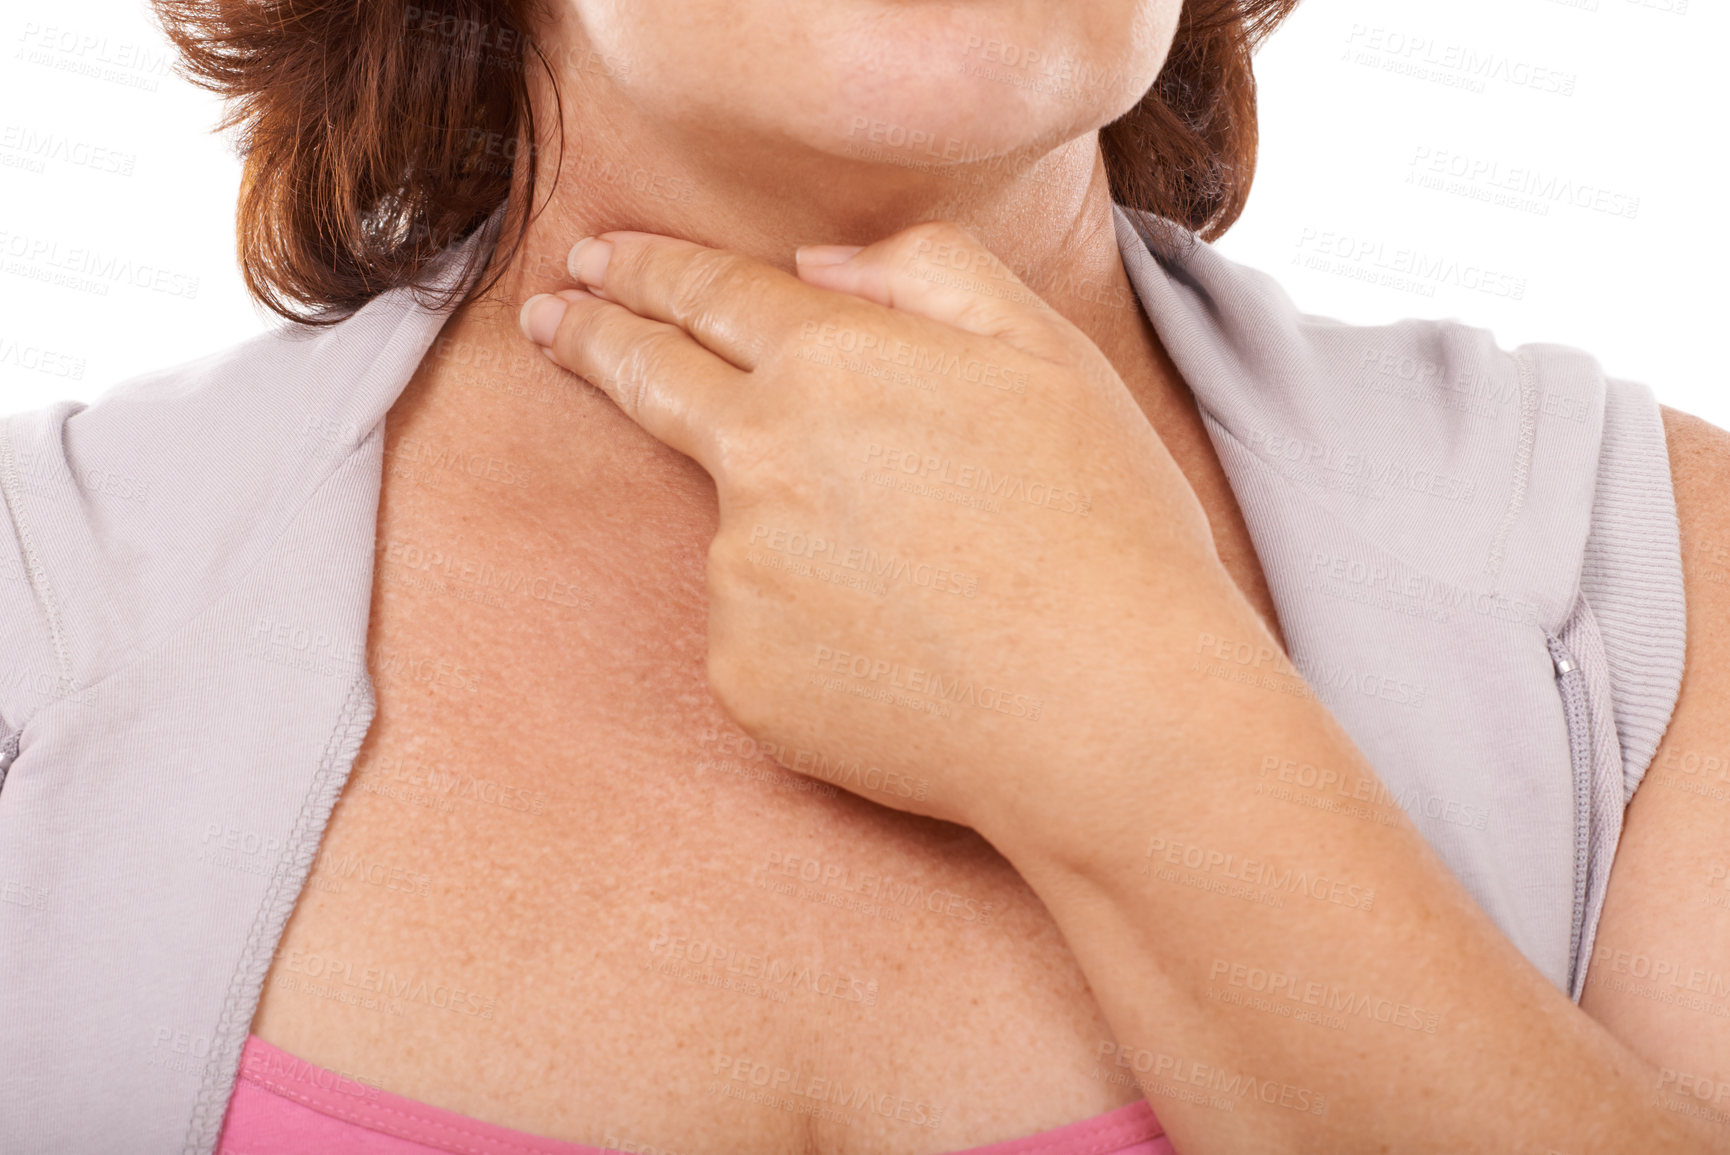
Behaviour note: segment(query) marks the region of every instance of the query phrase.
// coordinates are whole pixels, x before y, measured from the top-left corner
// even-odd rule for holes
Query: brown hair
[[[528,68],[554,72],[528,32],[550,16],[545,0],[436,0],[436,10],[393,0],[152,0],[167,33],[183,54],[182,72],[230,102],[220,128],[237,128],[245,168],[237,213],[239,262],[249,291],[269,309],[294,320],[317,324],[338,321],[387,289],[423,285],[432,258],[482,224],[505,202],[534,195],[538,161]],[[1134,108],[1100,132],[1113,199],[1173,221],[1208,241],[1221,236],[1241,214],[1254,176],[1257,135],[1252,52],[1298,0],[1185,0],[1174,44],[1157,81]],[[459,278],[470,297],[485,292],[520,245],[532,215],[526,202],[513,215],[518,225],[488,282]]]

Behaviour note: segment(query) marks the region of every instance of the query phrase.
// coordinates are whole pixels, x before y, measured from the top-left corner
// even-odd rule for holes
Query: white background
[[[1219,246],[1228,257],[1269,271],[1305,310],[1364,324],[1413,317],[1452,317],[1491,329],[1502,346],[1554,341],[1591,351],[1610,374],[1649,383],[1661,401],[1730,428],[1730,377],[1723,368],[1730,234],[1723,208],[1727,104],[1720,83],[1730,6],[1715,0],[1305,0],[1260,53],[1262,164],[1247,212]],[[29,0],[6,4],[0,32],[0,413],[36,408],[59,398],[91,399],[124,378],[214,352],[274,323],[247,299],[234,265],[232,220],[240,167],[225,139],[212,135],[218,105],[172,73],[173,55],[140,0]],[[51,283],[69,265],[86,270],[69,285]]]

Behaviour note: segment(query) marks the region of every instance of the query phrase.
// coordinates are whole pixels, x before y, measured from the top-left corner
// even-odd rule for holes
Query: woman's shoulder
[[[1379,324],[1356,324],[1303,311],[1271,273],[1228,257],[1213,244],[1148,242],[1149,261],[1131,251],[1129,268],[1154,323],[1212,423],[1210,429],[1260,542],[1281,542],[1321,624],[1333,626],[1364,604],[1415,615],[1505,626],[1509,645],[1529,645],[1544,633],[1564,635],[1587,618],[1607,657],[1607,679],[1629,792],[1645,771],[1676,705],[1688,635],[1683,560],[1685,540],[1705,498],[1698,476],[1721,476],[1703,463],[1726,461],[1730,435],[1662,408],[1648,385],[1608,374],[1589,350],[1558,343],[1505,344],[1488,328],[1453,318],[1406,318]],[[1341,544],[1315,545],[1330,534]]]
[[[134,448],[139,460],[193,451],[204,446],[256,444],[266,454],[280,445],[291,450],[289,458],[329,458],[324,452],[293,453],[302,438],[359,441],[381,420],[436,335],[444,316],[424,308],[407,289],[384,293],[351,316],[327,325],[281,324],[248,339],[200,357],[124,380],[108,388],[94,402],[58,412],[42,411],[21,418],[64,422],[66,435],[77,447],[100,452],[109,438]]]
[[[1628,514],[1639,521],[1668,486],[1658,405],[1648,387],[1609,377],[1590,352],[1553,342],[1504,346],[1489,329],[1454,318],[1408,318],[1363,325],[1304,311],[1269,272],[1230,258],[1211,244],[1156,234],[1144,245],[1126,245],[1126,268],[1165,346],[1197,398],[1236,489],[1253,489],[1278,519],[1310,522],[1319,516],[1352,529],[1366,545],[1424,578],[1465,588],[1492,587],[1518,597],[1548,626],[1560,626],[1575,597],[1601,488],[1630,496]]]
[[[1690,627],[1688,661],[1691,670],[1730,682],[1730,432],[1692,415],[1666,406],[1661,409],[1679,528]],[[1709,705],[1722,715],[1722,698]]]
[[[1716,688],[1730,692],[1730,432],[1692,415],[1666,406],[1661,409],[1679,528],[1689,621],[1688,658],[1689,673],[1727,683]],[[1723,697],[1702,697],[1697,704],[1723,716]]]
[[[1721,528],[1730,533],[1730,432],[1691,414],[1666,406],[1661,406],[1676,486],[1679,494],[1686,488],[1694,500],[1688,503],[1696,508],[1714,511],[1722,518]],[[1717,563],[1720,568],[1730,567],[1730,556],[1720,550]]]
[[[278,328],[209,355],[117,383],[92,402],[63,401],[0,419],[0,492],[7,516],[0,523],[0,642],[33,672],[0,692],[0,716],[11,722],[125,664],[245,582],[291,537],[320,534],[377,499],[381,421],[437,335],[443,318],[405,293],[390,293],[334,326]],[[346,552],[370,561],[369,542],[341,537]]]

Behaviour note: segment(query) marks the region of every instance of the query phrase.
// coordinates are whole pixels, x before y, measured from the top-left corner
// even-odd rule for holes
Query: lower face
[[[1182,0],[658,0],[564,0],[553,58],[564,55],[581,81],[599,75],[641,117],[724,142],[747,138],[800,145],[830,156],[932,167],[1048,149],[1110,123],[1134,106],[1158,76],[1173,38]]]

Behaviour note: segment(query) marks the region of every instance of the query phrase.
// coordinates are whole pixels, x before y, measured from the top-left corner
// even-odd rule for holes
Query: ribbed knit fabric
[[[1686,606],[1680,565],[1680,542],[1663,423],[1646,387],[1612,379],[1607,381],[1605,429],[1594,494],[1593,520],[1581,568],[1581,593],[1590,601],[1602,637],[1624,774],[1624,803],[1630,802],[1665,733],[1679,692],[1683,667],[1677,656],[1685,652]]]
[[[1607,378],[1606,413],[1594,496],[1593,519],[1582,558],[1579,602],[1559,638],[1580,664],[1590,703],[1591,761],[1589,836],[1584,920],[1576,949],[1570,992],[1577,1002],[1583,991],[1625,811],[1651,762],[1669,722],[1679,692],[1686,641],[1686,611],[1678,526],[1661,415],[1645,387]]]

